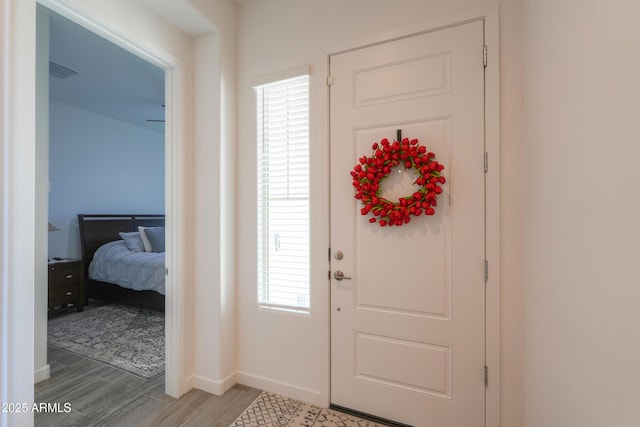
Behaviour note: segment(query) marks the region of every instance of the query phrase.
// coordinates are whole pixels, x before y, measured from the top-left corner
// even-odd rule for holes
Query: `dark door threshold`
[[[330,408],[334,410],[358,417],[367,420],[380,424],[392,427],[412,427],[411,425],[400,423],[382,418],[347,408],[334,404],[330,404]]]

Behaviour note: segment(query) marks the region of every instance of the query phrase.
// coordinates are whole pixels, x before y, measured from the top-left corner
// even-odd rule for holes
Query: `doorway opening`
[[[171,257],[173,243],[170,238],[175,219],[172,210],[172,177],[175,172],[171,160],[175,139],[172,133],[172,104],[177,97],[175,91],[175,65],[162,53],[152,52],[136,44],[136,40],[125,40],[118,34],[87,17],[80,18],[64,6],[48,8],[38,4],[39,12],[44,9],[49,16],[47,28],[62,46],[51,46],[48,66],[52,81],[51,88],[51,120],[56,122],[49,134],[56,132],[55,153],[47,147],[51,168],[48,189],[40,202],[49,212],[48,218],[52,231],[36,245],[48,246],[48,258],[82,259],[77,213],[165,214],[170,220],[166,221],[167,257],[163,269],[166,306],[171,308],[175,257]],[[82,74],[81,66],[75,66],[68,55],[84,55],[77,44],[90,49],[92,42],[110,47],[109,53],[96,50],[92,66],[95,73],[98,60],[107,60],[108,65],[99,70],[102,78],[111,76],[114,82],[120,80],[118,90],[90,79],[73,81],[74,76]],[[175,333],[178,312],[167,309],[164,356],[165,361],[164,388],[168,395],[177,396]],[[46,345],[46,319],[44,334],[36,313],[36,351]],[[38,104],[49,104],[49,94],[38,90]],[[73,82],[81,87],[74,94],[68,89]],[[36,287],[36,296],[44,290]],[[91,136],[91,125],[97,126]],[[68,39],[76,42],[69,47]]]

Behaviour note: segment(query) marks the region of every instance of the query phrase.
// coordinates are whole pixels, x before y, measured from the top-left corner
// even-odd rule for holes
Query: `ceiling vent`
[[[76,71],[71,69],[51,61],[49,63],[49,72],[50,76],[57,77],[55,78],[65,79],[79,73]]]

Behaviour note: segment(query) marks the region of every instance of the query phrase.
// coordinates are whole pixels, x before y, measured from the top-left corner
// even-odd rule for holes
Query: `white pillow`
[[[143,242],[144,248],[146,252],[152,252],[152,247],[150,242],[144,230],[146,228],[142,226],[139,226],[138,229]]]

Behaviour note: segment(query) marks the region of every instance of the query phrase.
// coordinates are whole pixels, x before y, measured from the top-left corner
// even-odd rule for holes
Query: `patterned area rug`
[[[319,407],[310,404],[267,392],[262,392],[254,402],[238,417],[230,427],[269,426],[336,427],[383,427],[381,425],[333,410]]]
[[[112,304],[79,312],[75,312],[48,320],[48,341],[49,345],[107,364],[146,379],[154,377],[164,371],[164,313],[121,305]]]

